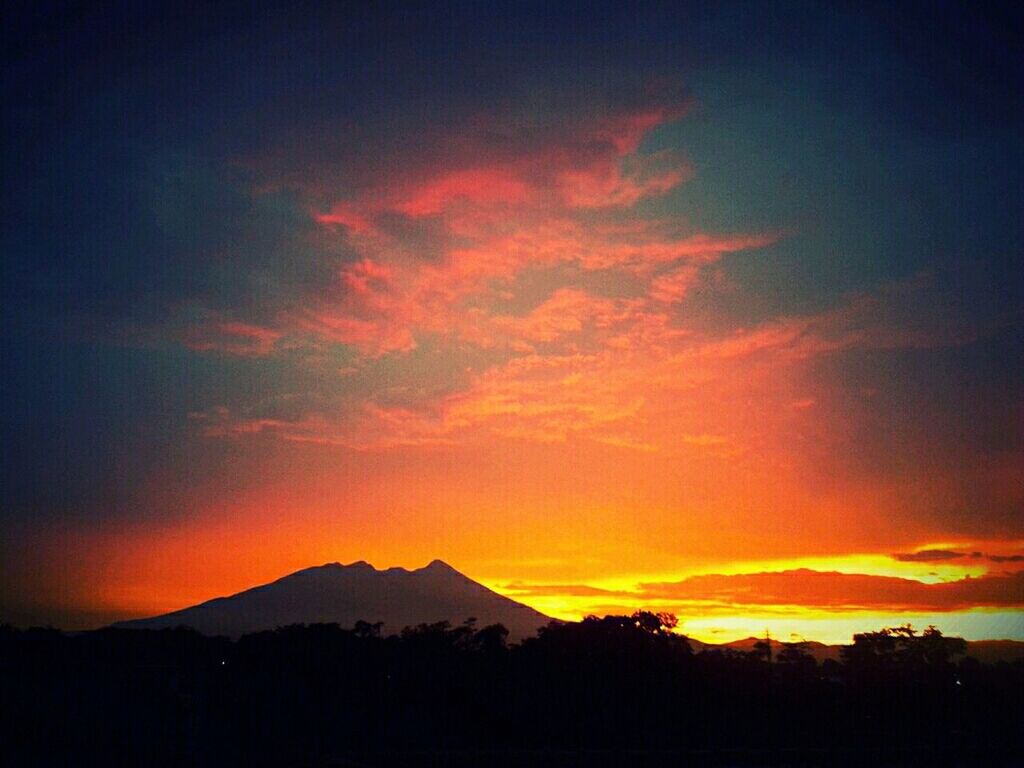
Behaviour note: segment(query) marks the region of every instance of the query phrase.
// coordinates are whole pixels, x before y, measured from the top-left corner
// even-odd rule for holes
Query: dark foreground
[[[667,632],[671,618],[641,614],[547,627],[539,637],[509,648],[502,628],[436,625],[407,630],[401,637],[381,638],[373,625],[292,627],[246,636],[236,642],[183,630],[106,630],[70,636],[53,630],[0,630],[0,764],[9,765],[372,766],[376,768],[491,766],[504,767],[702,766],[937,765],[1024,765],[1024,662],[984,665],[963,656],[964,642],[930,630],[919,636],[903,628],[859,635],[840,661],[818,665],[796,644],[774,651],[764,644],[750,653],[692,652],[686,638]]]
[[[648,751],[637,750],[459,751],[360,753],[325,758],[318,762],[301,764],[321,768],[465,768],[485,766],[489,768],[617,768],[624,765],[633,768],[671,768],[693,766],[701,768],[802,768],[834,766],[841,768],[896,768],[938,766],[950,768],[1020,768],[1020,756],[1001,751],[979,749],[952,755],[947,750],[863,749],[840,750],[670,750]]]

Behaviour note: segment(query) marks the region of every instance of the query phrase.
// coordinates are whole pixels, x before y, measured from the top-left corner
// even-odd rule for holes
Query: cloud
[[[1017,554],[1015,555],[1010,555],[1006,556],[1000,555],[987,555],[987,558],[991,561],[997,563],[1015,563],[1024,562],[1024,555]]]
[[[468,357],[467,348],[473,347],[489,354],[453,388],[405,401],[397,412],[381,391],[367,395],[359,420],[344,412],[310,409],[302,425],[255,424],[207,432],[212,436],[264,433],[322,444],[379,448],[458,442],[487,434],[542,443],[558,443],[578,435],[609,446],[642,451],[700,452],[705,456],[735,457],[738,451],[769,452],[785,444],[787,431],[818,418],[818,398],[778,384],[793,376],[813,358],[855,348],[871,348],[880,334],[863,330],[871,324],[870,304],[855,296],[848,305],[814,315],[784,318],[723,334],[678,324],[660,299],[646,294],[625,297],[601,296],[575,286],[558,286],[523,313],[497,312],[502,301],[495,291],[486,294],[491,303],[459,304],[450,293],[434,285],[439,269],[429,265],[410,273],[399,266],[364,258],[340,269],[337,286],[289,317],[292,334],[310,333],[314,343],[341,343],[354,348],[363,357],[363,373],[373,372],[372,363],[388,355],[409,353],[427,339],[446,339],[446,355]],[[776,404],[756,414],[749,408],[750,396],[761,389],[760,400]],[[895,554],[896,559],[933,558],[934,554]]]
[[[798,381],[817,358],[853,350],[919,348],[962,341],[963,334],[943,323],[902,324],[899,306],[921,302],[925,277],[845,297],[831,308],[737,324],[715,313],[695,313],[693,294],[727,283],[721,261],[734,253],[762,259],[761,250],[784,243],[783,231],[712,232],[696,228],[682,216],[660,214],[643,203],[670,193],[694,174],[686,159],[677,153],[646,148],[658,129],[685,117],[689,100],[675,91],[607,98],[570,115],[561,108],[503,116],[499,105],[464,118],[456,131],[423,125],[422,134],[374,153],[372,137],[342,145],[336,154],[296,151],[290,170],[255,160],[249,170],[262,181],[261,194],[297,194],[320,229],[311,247],[335,253],[333,275],[244,325],[264,329],[263,336],[195,330],[188,343],[195,349],[253,356],[303,348],[309,358],[329,359],[333,348],[344,346],[355,356],[337,369],[353,371],[338,388],[364,388],[359,407],[328,405],[282,420],[233,408],[231,422],[206,432],[212,436],[263,434],[294,441],[377,449],[461,442],[495,436],[548,444],[580,438],[626,450],[730,458],[787,453],[790,441],[828,415],[817,389]],[[431,367],[464,370],[458,387],[411,396],[398,406],[367,382],[382,380],[384,367],[391,386],[400,386]]]
[[[393,352],[408,352],[417,346],[411,330],[417,316],[409,314],[419,309],[406,304],[396,283],[395,271],[391,266],[364,258],[339,270],[337,283],[317,298],[310,298],[305,307],[295,309],[283,316],[295,331],[312,335],[315,339],[351,345],[364,354],[373,357]]]
[[[271,169],[268,184],[283,183],[331,197],[331,189],[353,191],[332,201],[320,215],[321,221],[364,231],[390,212],[415,218],[448,215],[493,223],[494,214],[542,207],[564,211],[630,207],[646,197],[664,195],[691,175],[685,159],[670,151],[639,153],[641,142],[653,129],[683,117],[688,102],[685,96],[669,91],[636,99],[615,98],[601,106],[600,99],[573,114],[562,110],[502,117],[497,109],[463,119],[457,131],[432,134],[421,126],[416,143],[389,147],[388,159],[363,151],[365,146],[325,164],[319,157],[315,181],[307,168]],[[309,153],[300,151],[292,156],[303,157]]]
[[[192,326],[185,332],[185,343],[190,349],[206,352],[212,351],[245,357],[266,357],[273,352],[276,344],[283,335],[282,331],[251,324],[234,321],[222,321]]]
[[[973,559],[985,559],[991,562],[1000,564],[1024,562],[1024,555],[1019,554],[1007,555],[989,554],[978,551],[968,553],[937,549],[929,549],[910,553],[898,553],[891,555],[894,559],[904,562],[938,562],[969,557]]]
[[[398,406],[386,407],[369,401],[354,405],[335,405],[328,417],[323,409],[300,403],[293,408],[268,415],[233,411],[223,405],[189,415],[205,437],[230,440],[263,436],[294,443],[347,449],[357,451],[380,451],[403,447],[424,447],[450,445],[450,426],[428,413]]]
[[[587,585],[571,584],[528,584],[520,582],[511,582],[501,586],[503,594],[521,597],[549,597],[553,596],[576,597],[632,597],[633,593],[622,590],[610,590]]]
[[[629,355],[653,346],[663,352],[679,334],[659,304],[679,301],[700,278],[700,269],[727,253],[760,248],[776,240],[775,234],[713,234],[685,229],[667,218],[640,218],[632,208],[647,197],[665,194],[689,177],[684,160],[673,152],[642,153],[641,145],[651,131],[685,114],[687,98],[656,93],[582,111],[579,116],[556,115],[507,123],[479,114],[458,134],[436,136],[384,173],[364,174],[365,153],[343,159],[347,183],[338,178],[338,199],[312,217],[321,224],[323,242],[338,253],[353,254],[338,263],[333,279],[278,307],[270,321],[190,329],[187,343],[194,349],[254,356],[299,346],[315,351],[345,344],[366,360],[409,354],[429,340],[446,340],[487,350],[508,349],[525,362],[502,361],[473,375],[467,390],[426,406],[402,422],[416,433],[426,417],[448,434],[487,420],[500,434],[550,441],[634,416],[643,398],[625,392],[636,380],[612,371]],[[618,271],[650,282],[650,296],[606,296],[564,283],[542,294],[521,287],[523,275],[537,270],[601,272]],[[331,168],[316,168],[316,183],[294,178],[290,183],[309,194],[330,195]],[[605,443],[649,449],[652,443],[618,430],[594,436]],[[577,372],[539,380],[540,370],[552,371],[572,359],[593,361]],[[581,378],[610,380],[589,393],[560,392]],[[317,421],[332,435],[344,427],[337,414],[321,413]],[[291,431],[258,421],[237,433]],[[532,365],[530,356],[551,356],[554,367]],[[365,403],[367,413],[382,405],[372,398]],[[267,179],[260,194],[275,190],[275,182]],[[266,334],[258,337],[242,327],[262,328]],[[520,376],[501,390],[499,380]]]
[[[456,132],[429,134],[389,154],[382,172],[379,156],[370,157],[364,148],[305,170],[262,169],[264,191],[286,186],[305,193],[325,239],[356,254],[355,260],[340,268],[334,281],[278,312],[277,327],[283,334],[304,337],[311,343],[344,343],[371,357],[412,351],[424,337],[454,337],[469,343],[491,346],[504,337],[526,353],[533,342],[548,342],[573,331],[599,300],[574,290],[556,290],[526,317],[500,313],[500,298],[525,272],[543,269],[617,270],[647,275],[664,267],[654,291],[662,300],[681,299],[685,286],[698,280],[699,267],[732,252],[761,248],[777,239],[776,234],[718,234],[694,231],[666,218],[640,218],[634,208],[645,198],[667,194],[691,176],[685,160],[673,151],[642,152],[642,143],[655,129],[684,116],[689,100],[674,90],[661,88],[587,104],[575,114],[558,111],[501,120],[494,114],[476,114]],[[335,198],[318,209],[316,200]]]
[[[699,267],[692,264],[686,264],[659,274],[651,283],[649,294],[651,298],[657,301],[668,303],[681,301],[692,287],[698,282],[699,274]]]
[[[761,606],[786,605],[835,610],[926,611],[944,612],[989,607],[1013,608],[1024,607],[1024,572],[1007,575],[991,575],[933,584],[898,577],[854,574],[797,569],[788,571],[730,575],[709,574],[690,577],[678,582],[641,584],[638,592],[643,598],[665,601],[714,601],[740,606]]]
[[[931,550],[923,550],[911,553],[896,553],[892,555],[893,559],[903,562],[936,562],[967,557],[966,553],[958,552],[947,550],[929,549]]]

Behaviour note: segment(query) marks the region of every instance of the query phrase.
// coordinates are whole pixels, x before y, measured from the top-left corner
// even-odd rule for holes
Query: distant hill
[[[968,641],[967,655],[987,664],[1024,658],[1024,642],[1011,640]],[[690,639],[691,646],[695,652],[721,650],[729,650],[746,653],[753,650],[755,644],[764,638],[749,637],[720,644],[712,644]],[[805,651],[819,663],[829,659],[840,660],[841,649],[846,646],[839,644],[830,645],[814,641],[806,641],[803,645]],[[785,644],[772,638],[770,642],[774,653],[778,653]]]
[[[1013,661],[1024,658],[1024,642],[1013,640],[983,640],[968,642],[968,650],[967,655],[974,658],[983,663],[996,663],[1002,661]]]
[[[114,627],[151,629],[186,626],[208,635],[220,635],[236,638],[244,634],[299,623],[335,623],[349,629],[358,621],[383,622],[383,635],[394,634],[408,626],[445,621],[457,624],[474,617],[478,627],[499,623],[509,629],[511,640],[519,640],[532,635],[551,620],[537,611],[494,592],[474,581],[440,560],[435,560],[426,566],[412,571],[401,568],[377,569],[363,561],[345,565],[333,563],[301,570],[270,583],[173,612],[149,618],[118,622]]]
[[[827,659],[839,660],[841,645],[830,645],[815,641],[803,641],[802,648],[819,663]],[[751,637],[724,644],[724,647],[746,652],[753,650],[754,644],[762,640],[762,638]],[[784,648],[784,643],[771,639],[771,644],[773,655],[777,653]]]

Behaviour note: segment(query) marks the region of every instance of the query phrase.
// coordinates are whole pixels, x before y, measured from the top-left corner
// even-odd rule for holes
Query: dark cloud
[[[635,593],[621,590],[609,590],[585,585],[563,584],[523,584],[516,581],[503,586],[504,592],[515,597],[534,597],[557,596],[588,597],[613,597],[630,598],[635,597]]]
[[[720,601],[736,605],[758,606],[791,605],[840,610],[925,611],[945,612],[985,607],[1017,608],[1024,606],[1024,572],[1001,576],[968,577],[957,581],[930,584],[904,578],[798,569],[790,571],[729,575],[698,575],[677,582],[642,584],[639,592],[643,598],[682,601]]]
[[[1018,554],[1016,555],[987,555],[988,559],[996,563],[1009,563],[1024,562],[1024,555]]]
[[[903,562],[929,562],[942,561],[966,557],[965,553],[946,550],[923,550],[918,552],[908,553],[896,553],[892,555],[893,559]]]
[[[718,574],[697,575],[675,582],[639,584],[635,590],[607,590],[586,585],[509,583],[503,588],[514,597],[549,597],[553,596],[617,598],[638,605],[654,600],[661,606],[677,601],[681,610],[734,609],[738,606],[767,608],[787,606],[840,610],[923,611],[943,612],[967,610],[975,608],[1015,608],[1024,606],[1024,572],[962,579],[948,582],[926,583],[906,578],[797,569],[788,571],[722,575]],[[1003,559],[1020,562],[1024,556]]]
[[[1007,563],[1024,562],[1024,555],[1017,554],[1009,555],[988,554],[978,551],[968,553],[945,550],[922,550],[911,553],[896,553],[892,555],[893,559],[903,562],[939,562],[969,557],[973,559],[986,559],[995,563]]]

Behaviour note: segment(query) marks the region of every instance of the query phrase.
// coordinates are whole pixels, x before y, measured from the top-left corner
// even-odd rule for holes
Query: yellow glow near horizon
[[[786,641],[791,635],[828,643],[848,643],[853,633],[908,623],[922,628],[932,623],[947,632],[972,639],[1020,636],[1024,618],[1020,612],[982,608],[949,612],[837,609],[782,604],[743,606],[712,600],[681,600],[643,595],[642,584],[673,583],[711,573],[723,576],[786,572],[802,569],[818,572],[896,578],[934,585],[984,576],[990,569],[978,559],[927,562],[905,561],[879,554],[853,554],[844,556],[726,562],[670,573],[647,573],[609,579],[597,579],[576,585],[546,585],[542,583],[487,581],[489,588],[561,620],[577,620],[588,614],[627,613],[637,609],[663,610],[675,613],[680,620],[680,631],[702,642],[720,643],[763,634],[766,629],[775,637]],[[964,548],[961,542],[921,546],[915,551]]]

